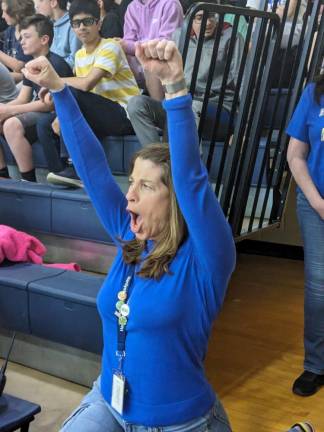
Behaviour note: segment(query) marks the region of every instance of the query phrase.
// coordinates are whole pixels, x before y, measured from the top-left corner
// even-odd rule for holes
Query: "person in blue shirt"
[[[324,74],[321,74],[316,83],[309,84],[304,91],[288,127],[287,132],[291,137],[288,149],[287,159],[293,176],[297,184],[297,213],[303,239],[304,247],[305,282],[304,329],[304,346],[305,350],[304,371],[296,380],[293,385],[293,392],[298,395],[307,396],[314,394],[324,383]]]
[[[69,16],[67,9],[67,0],[34,0],[37,13],[42,14],[50,18],[53,22],[54,35],[51,47],[51,51],[63,58],[70,66],[73,71],[74,66],[75,56],[77,50],[81,48],[81,44],[71,26]]]
[[[208,180],[208,173],[200,158],[197,130],[183,72],[181,56],[173,41],[155,40],[137,45],[136,54],[143,67],[167,86],[164,107],[167,112],[170,145],[158,144],[147,146],[134,156],[127,195],[123,194],[113,178],[101,145],[85,121],[69,89],[53,70],[46,58],[38,58],[26,65],[26,77],[51,90],[61,126],[61,132],[78,172],[102,222],[117,246],[117,254],[97,300],[103,327],[104,342],[101,375],[81,404],[61,428],[63,432],[131,431],[199,431],[230,432],[231,428],[226,413],[205,375],[204,364],[211,327],[222,306],[228,283],[235,264],[235,247],[231,230]]]
[[[34,14],[35,12],[34,4],[33,0],[2,0],[1,4],[2,14],[8,26],[3,35],[3,46],[1,51],[0,49],[0,62],[8,68],[11,72],[11,74],[15,81],[17,83],[21,81],[23,77],[21,70],[26,62],[32,59],[32,57],[24,54],[20,41],[20,24],[23,19]]]
[[[21,88],[16,98],[5,104],[0,104],[0,130],[3,134],[16,160],[22,179],[29,181],[36,181],[35,170],[33,164],[31,144],[36,140],[35,132],[37,120],[45,113],[54,108],[46,104],[38,98],[39,86],[24,77]],[[39,14],[24,18],[20,25],[21,29],[22,45],[25,54],[31,55],[34,58],[45,55],[60,75],[66,77],[73,75],[71,68],[61,57],[49,50],[53,36],[53,25],[49,18]],[[1,147],[0,150],[0,178],[9,178],[8,168]]]

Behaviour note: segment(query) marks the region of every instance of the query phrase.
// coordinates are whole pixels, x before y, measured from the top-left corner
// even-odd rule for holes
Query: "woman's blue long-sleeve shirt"
[[[166,274],[157,280],[134,276],[129,300],[130,314],[127,326],[126,353],[124,368],[128,390],[125,397],[123,417],[125,421],[146,426],[164,426],[183,423],[206,413],[214,403],[215,395],[205,376],[203,365],[212,324],[222,305],[228,282],[235,263],[235,248],[231,231],[218,202],[209,185],[207,172],[200,159],[197,133],[191,106],[191,97],[187,95],[163,102],[167,112],[173,181],[179,205],[187,224],[189,233],[170,265],[170,274]],[[79,175],[105,228],[116,243],[118,252],[98,297],[97,303],[103,326],[104,345],[102,363],[101,390],[106,402],[111,403],[112,374],[119,364],[116,356],[117,338],[117,328],[115,312],[117,294],[122,288],[130,268],[124,263],[118,238],[129,240],[135,237],[130,230],[130,217],[126,210],[127,201],[110,172],[102,146],[89,128],[69,90],[65,89],[53,95],[64,139]],[[153,242],[148,241],[148,254]]]

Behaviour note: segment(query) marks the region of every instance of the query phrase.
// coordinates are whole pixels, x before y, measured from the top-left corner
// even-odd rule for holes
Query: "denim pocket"
[[[61,427],[62,430],[69,422],[72,426],[73,423],[79,415],[87,409],[90,405],[91,404],[85,403],[87,404],[83,404],[77,407],[63,423]]]

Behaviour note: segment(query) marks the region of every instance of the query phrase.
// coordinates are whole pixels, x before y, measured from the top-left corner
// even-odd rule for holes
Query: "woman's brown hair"
[[[6,12],[8,15],[16,20],[18,25],[25,18],[34,14],[35,14],[35,8],[34,1],[32,0],[3,0],[3,1],[7,6]]]
[[[170,195],[169,219],[150,253],[142,262],[138,275],[147,278],[159,279],[165,273],[169,273],[169,265],[176,254],[187,233],[186,225],[177,201],[173,186],[169,148],[167,144],[153,144],[142,149],[134,155],[129,172],[133,172],[135,161],[138,157],[144,160],[149,160],[161,168],[162,172],[161,180],[168,188]],[[122,241],[123,256],[124,260],[127,264],[135,264],[141,262],[141,255],[145,248],[146,242],[135,239],[128,241]]]

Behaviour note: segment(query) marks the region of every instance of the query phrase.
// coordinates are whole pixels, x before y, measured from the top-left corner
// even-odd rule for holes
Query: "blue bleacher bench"
[[[105,277],[74,272],[27,263],[6,263],[0,265],[0,327],[10,330],[29,334],[98,354],[102,352],[102,332],[100,319],[96,307],[96,297]]]
[[[119,175],[128,175],[130,166],[134,153],[141,149],[141,145],[135,135],[128,135],[130,136],[107,137],[102,140],[102,144],[110,167],[113,173]],[[210,176],[211,180],[217,177],[223,146],[223,142],[215,142],[215,150],[210,171]],[[42,147],[39,142],[35,142],[32,147],[33,153],[34,164],[36,168],[47,168],[46,161]],[[252,181],[252,185],[256,185],[258,173],[264,153],[264,141],[261,139],[259,144],[257,161]],[[5,158],[8,164],[15,164],[15,161],[5,140],[0,136],[0,145],[2,145],[5,154]],[[208,141],[204,141],[202,146],[203,156],[203,160],[206,162],[210,143]],[[262,182],[265,183],[265,178]]]
[[[21,182],[17,180],[0,181],[0,223],[24,231],[33,231],[67,237],[100,242],[111,244],[113,242],[102,226],[91,203],[89,198],[83,189],[76,190],[43,184]]]

